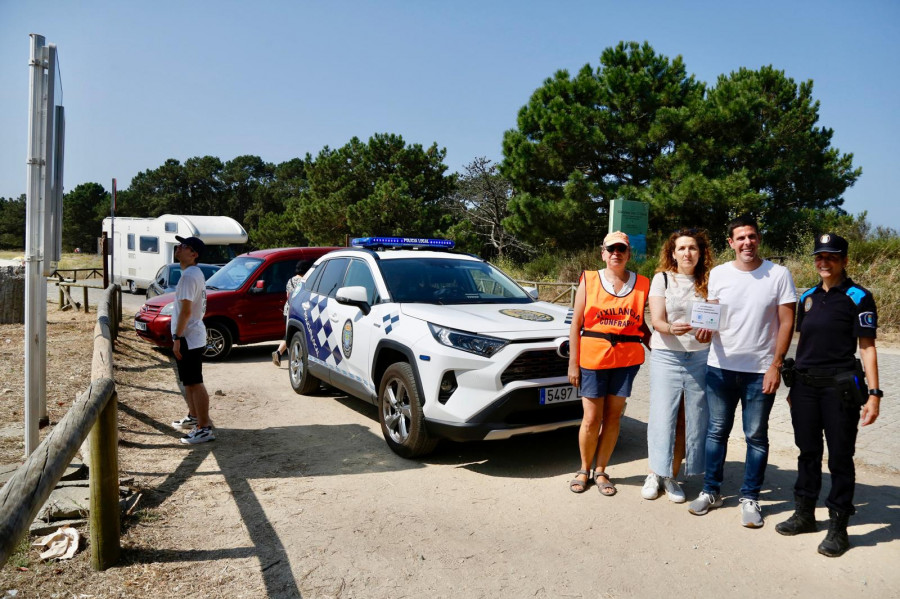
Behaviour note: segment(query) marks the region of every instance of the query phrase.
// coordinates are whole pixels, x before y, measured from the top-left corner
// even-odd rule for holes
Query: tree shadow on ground
[[[317,425],[255,429],[216,429],[217,441],[195,446],[181,444],[178,439],[185,433],[121,402],[119,406],[123,430],[132,435],[144,435],[144,441],[122,440],[120,444],[147,451],[184,450],[184,456],[174,471],[126,471],[128,475],[163,479],[155,488],[143,490],[146,500],[142,503],[144,510],[159,507],[176,493],[189,478],[200,476],[221,476],[228,486],[250,539],[250,547],[219,550],[172,550],[161,548],[127,550],[122,557],[125,562],[136,563],[203,561],[224,558],[257,557],[268,596],[277,597],[301,596],[290,566],[290,559],[252,484],[254,480],[331,476],[397,471],[426,467],[421,463],[400,458],[387,450],[382,439],[365,427],[353,424],[329,426]],[[218,471],[199,470],[210,456],[218,466]]]

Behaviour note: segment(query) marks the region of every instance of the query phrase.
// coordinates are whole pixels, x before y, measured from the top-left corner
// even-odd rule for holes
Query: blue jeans
[[[706,380],[709,411],[709,420],[706,441],[706,470],[704,478],[704,491],[711,493],[720,493],[729,435],[733,427],[736,408],[739,401],[742,408],[743,429],[747,446],[743,484],[741,490],[741,497],[757,500],[763,483],[769,448],[768,435],[768,420],[774,402],[775,394],[763,394],[762,389],[764,375],[725,370],[710,366],[707,371]]]
[[[693,352],[654,349],[650,354],[650,404],[647,430],[649,467],[652,472],[662,477],[671,477],[674,471],[673,460],[678,413],[683,399],[685,419],[685,444],[684,467],[681,471],[685,476],[702,475],[705,471],[705,447],[708,425],[708,411],[706,393],[706,380],[708,348]]]

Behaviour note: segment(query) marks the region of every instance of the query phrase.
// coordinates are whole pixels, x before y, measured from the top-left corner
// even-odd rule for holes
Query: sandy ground
[[[285,366],[277,370],[268,358],[274,344],[236,348],[229,362],[204,366],[218,440],[195,447],[181,445],[169,422],[185,413],[168,356],[125,332],[117,355],[120,410],[120,469],[142,495],[139,511],[124,521],[122,564],[99,574],[90,570],[87,549],[70,562],[40,565],[32,553],[25,572],[10,563],[0,571],[0,595],[15,588],[19,597],[148,597],[189,595],[199,597],[621,597],[727,595],[745,597],[900,596],[900,475],[868,468],[858,470],[857,515],[850,522],[852,549],[840,559],[829,559],[816,554],[828,514],[822,506],[816,512],[822,532],[790,538],[777,535],[773,526],[789,516],[796,455],[786,449],[772,452],[762,502],[767,525],[758,531],[741,528],[736,495],[742,473],[743,441],[733,439],[726,468],[726,505],[700,518],[664,498],[642,501],[639,490],[646,472],[646,423],[627,416],[609,471],[620,492],[614,498],[603,497],[593,488],[581,496],[568,492],[567,482],[578,465],[575,429],[490,443],[444,444],[424,460],[403,460],[390,452],[381,436],[374,407],[332,392],[303,398],[291,391]],[[693,478],[684,485],[690,499],[698,493],[701,482]]]

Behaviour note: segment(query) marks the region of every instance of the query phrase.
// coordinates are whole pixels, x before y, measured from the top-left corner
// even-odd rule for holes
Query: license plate
[[[145,331],[147,330],[147,324],[143,322],[135,319],[134,323],[134,327],[136,330]]]
[[[572,401],[576,401],[580,399],[579,389],[573,386],[559,386],[557,387],[545,387],[540,389],[540,404],[543,405],[567,402]]]

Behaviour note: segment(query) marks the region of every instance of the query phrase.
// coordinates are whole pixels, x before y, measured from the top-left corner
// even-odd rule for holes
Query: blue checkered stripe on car
[[[570,308],[567,313],[565,320],[565,324],[571,324],[574,312],[575,311],[571,308]]]
[[[399,311],[393,313],[387,314],[383,317],[384,331],[386,335],[391,332],[395,323],[399,321],[400,318]]]
[[[344,359],[340,349],[341,343],[339,333],[334,330],[326,311],[329,297],[311,293],[309,307],[307,313],[308,338],[310,342],[309,355],[310,359],[329,366],[337,366]]]
[[[308,337],[310,344],[309,360],[337,373],[345,378],[354,380],[360,383],[374,394],[375,390],[373,383],[352,373],[342,366],[346,365],[341,348],[341,329],[335,330],[329,318],[326,310],[329,298],[323,295],[311,294],[309,302],[310,306],[307,313]]]

